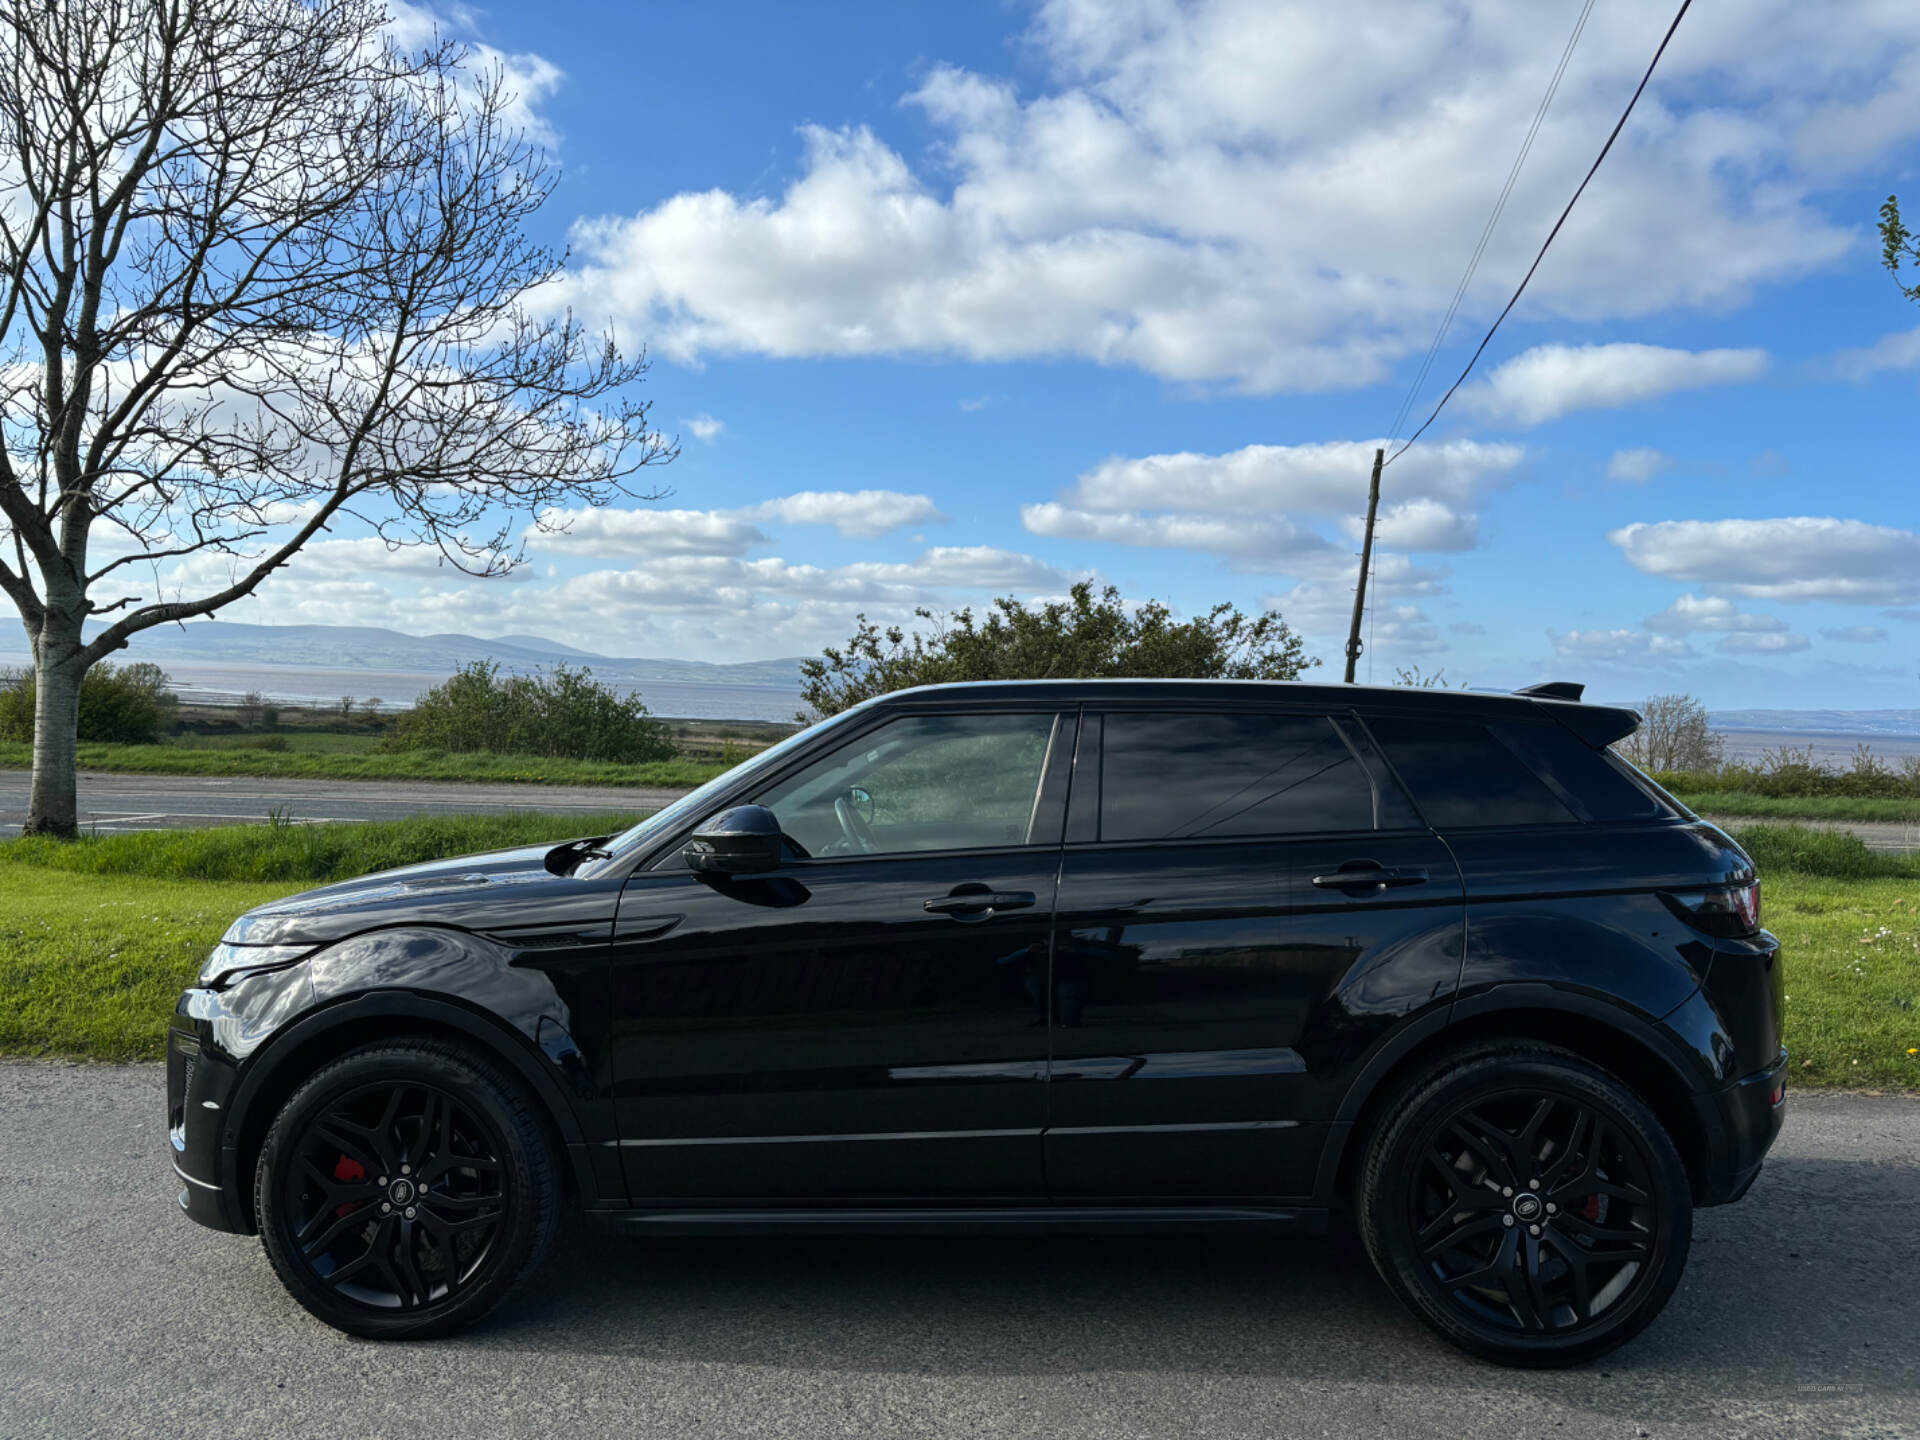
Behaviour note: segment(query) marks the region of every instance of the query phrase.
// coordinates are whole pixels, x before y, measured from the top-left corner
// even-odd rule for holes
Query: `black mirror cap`
[[[735,875],[763,873],[777,869],[781,863],[782,835],[779,821],[772,811],[760,805],[743,805],[726,810],[699,825],[681,852],[691,870]]]

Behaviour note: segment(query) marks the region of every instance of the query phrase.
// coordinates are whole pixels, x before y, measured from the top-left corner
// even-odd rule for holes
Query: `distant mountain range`
[[[311,625],[272,626],[213,620],[143,631],[117,659],[186,664],[287,667],[445,674],[476,660],[492,661],[511,671],[526,671],[559,663],[590,666],[598,677],[638,686],[648,684],[762,686],[798,690],[800,657],[727,664],[675,659],[607,656],[536,636],[476,637],[464,634],[408,635],[382,628]]]

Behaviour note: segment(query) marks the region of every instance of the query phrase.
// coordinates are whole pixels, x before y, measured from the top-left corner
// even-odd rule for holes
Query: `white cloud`
[[[1462,551],[1474,548],[1478,540],[1478,518],[1475,514],[1458,512],[1442,501],[1430,498],[1419,498],[1383,507],[1376,520],[1376,543],[1407,551]],[[1345,516],[1341,522],[1343,530],[1355,541],[1364,540],[1364,516]]]
[[[765,502],[746,511],[759,519],[784,521],[788,523],[830,525],[849,538],[873,538],[902,527],[946,519],[932,499],[925,495],[882,490],[864,490],[856,492],[801,492]]]
[[[1699,597],[1687,593],[1677,598],[1668,609],[1646,619],[1645,624],[1650,631],[1672,634],[1684,634],[1694,632],[1783,632],[1788,628],[1785,622],[1773,617],[1737,611],[1732,601],[1722,596]]]
[[[751,548],[770,540],[741,512],[649,509],[628,510],[599,507],[548,510],[540,516],[540,528],[528,537],[529,549],[637,561],[677,555],[743,555]]]
[[[920,167],[870,129],[806,127],[799,175],[778,194],[684,192],[636,214],[581,221],[566,296],[583,314],[611,313],[677,361],[729,353],[799,356],[916,353],[989,361],[1059,355],[1258,391],[1332,389],[1372,382],[1431,335],[1561,45],[1567,18],[1555,7],[1505,0],[1449,6],[1406,0],[1356,10],[1304,0],[1225,0],[1176,6],[1161,0],[1051,0],[1038,10],[1026,40],[1043,76],[1028,94],[997,77],[940,67],[908,98],[942,139]],[[1825,265],[1858,245],[1857,228],[1829,222],[1812,199],[1919,133],[1920,9],[1890,4],[1849,8],[1846,23],[1796,0],[1752,0],[1695,14],[1670,50],[1649,95],[1528,293],[1530,315],[1594,320],[1738,303],[1756,287]],[[1514,193],[1512,217],[1555,211],[1642,68],[1663,19],[1638,5],[1598,12]],[[1537,226],[1510,222],[1497,232],[1465,311],[1471,323],[1490,315],[1537,245]]]
[[[1843,379],[1859,381],[1889,369],[1909,369],[1920,364],[1920,328],[1886,335],[1869,347],[1839,351],[1832,359],[1833,370]]]
[[[528,537],[529,549],[637,561],[667,555],[741,555],[772,540],[754,521],[832,526],[849,538],[874,538],[900,527],[945,519],[929,496],[881,490],[854,492],[801,492],[740,509],[716,510],[621,509],[601,507],[547,510],[540,516],[540,528]]]
[[[1685,639],[1633,629],[1547,631],[1557,657],[1572,659],[1609,660],[1671,660],[1692,655],[1693,651]]]
[[[1775,631],[1762,633],[1742,632],[1727,635],[1715,646],[1720,652],[1733,654],[1774,654],[1798,652],[1809,648],[1811,642],[1805,635]]]
[[[1290,510],[1323,516],[1363,513],[1374,452],[1388,442],[1376,440],[1251,446],[1218,455],[1187,452],[1110,459],[1081,476],[1062,498],[1068,506],[1108,512],[1163,509],[1216,514],[1266,514]],[[1401,500],[1429,498],[1457,506],[1510,481],[1526,457],[1524,447],[1515,444],[1454,440],[1412,448],[1387,470],[1382,490]]]
[[[688,418],[683,422],[696,439],[702,442],[711,442],[718,438],[725,428],[726,423],[703,412]]]
[[[1869,625],[1856,625],[1836,628],[1822,628],[1819,632],[1823,638],[1834,642],[1854,644],[1866,644],[1884,642],[1887,638],[1887,633],[1883,628]]]
[[[1215,515],[1111,513],[1084,510],[1049,502],[1021,507],[1022,524],[1031,533],[1054,538],[1090,539],[1142,547],[1198,550],[1243,562],[1243,567],[1271,572],[1288,570],[1304,552],[1330,548],[1325,540],[1285,518],[1257,519]]]
[[[1672,468],[1674,462],[1671,456],[1653,448],[1635,448],[1613,452],[1606,469],[1606,478],[1614,483],[1641,485]]]
[[[1677,391],[1742,382],[1763,375],[1769,362],[1767,352],[1757,349],[1720,349],[1697,352],[1631,343],[1574,346],[1551,344],[1534,347],[1499,366],[1483,381],[1465,387],[1459,397],[1463,406],[1489,419],[1525,426],[1540,425],[1579,410],[1608,409],[1651,400]]]
[[[1735,595],[1781,601],[1837,601],[1899,606],[1920,602],[1920,534],[1856,520],[1827,517],[1789,517],[1757,520],[1673,521],[1631,524],[1608,534],[1636,570],[1674,580],[1706,584]]]

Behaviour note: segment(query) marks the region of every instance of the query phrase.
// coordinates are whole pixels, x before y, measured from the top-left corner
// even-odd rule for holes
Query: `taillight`
[[[1663,898],[1676,913],[1693,925],[1712,934],[1731,937],[1744,937],[1759,930],[1761,923],[1760,883],[1756,878],[1741,884],[1678,892],[1663,892]]]

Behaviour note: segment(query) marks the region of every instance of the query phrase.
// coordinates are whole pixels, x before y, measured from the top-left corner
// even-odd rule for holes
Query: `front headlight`
[[[248,974],[281,968],[295,963],[313,952],[316,947],[312,945],[243,945],[223,943],[216,946],[202,966],[198,983],[203,986],[218,986]]]

